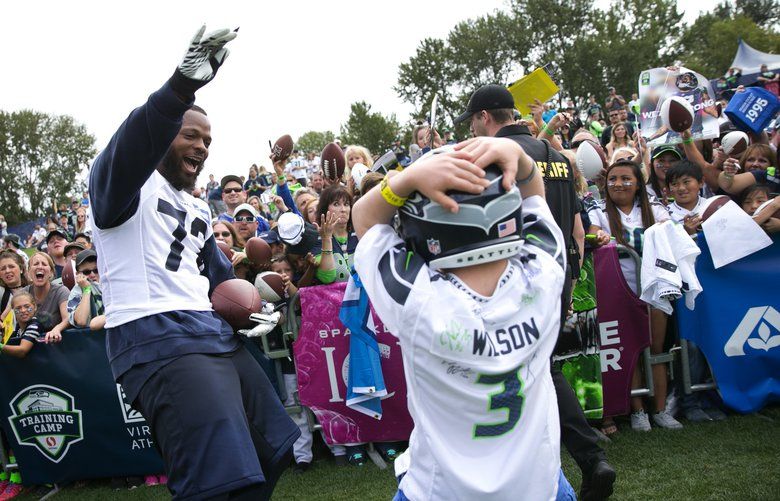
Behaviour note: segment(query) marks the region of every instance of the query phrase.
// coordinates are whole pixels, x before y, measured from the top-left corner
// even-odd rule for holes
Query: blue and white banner
[[[695,310],[689,311],[680,300],[676,308],[681,336],[695,342],[702,350],[712,369],[721,397],[728,406],[742,413],[756,412],[769,402],[780,401],[780,265],[780,237],[774,237],[772,245],[756,253],[718,269],[714,269],[710,251],[704,238],[699,233],[698,244],[702,251],[696,263],[696,272],[704,291],[697,297]]]
[[[71,482],[82,479],[156,474],[163,473],[163,464],[154,444],[149,426],[142,415],[132,408],[120,386],[114,382],[106,356],[104,331],[66,330],[62,343],[51,345],[37,345],[24,360],[6,356],[0,358],[0,420],[15,456],[25,485]]]

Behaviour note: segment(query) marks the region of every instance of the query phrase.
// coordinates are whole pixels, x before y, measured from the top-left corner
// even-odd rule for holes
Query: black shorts
[[[163,367],[146,382],[133,404],[150,422],[153,437],[165,463],[169,489],[175,499],[202,499],[211,498],[255,484],[265,484],[269,498],[278,477],[289,462],[292,446],[301,433],[287,413],[265,374],[244,347],[225,355],[190,354],[182,356]]]

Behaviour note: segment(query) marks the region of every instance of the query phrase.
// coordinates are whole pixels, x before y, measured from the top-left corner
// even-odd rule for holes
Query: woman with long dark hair
[[[641,166],[630,160],[624,159],[611,164],[606,171],[606,195],[600,205],[589,212],[591,223],[589,233],[596,234],[596,245],[607,245],[613,238],[617,243],[633,248],[637,253],[642,254],[644,231],[657,222],[661,222],[669,219],[669,214],[663,206],[649,200],[642,177]],[[657,426],[664,428],[677,429],[683,426],[666,411],[667,381],[666,365],[655,364],[652,375],[655,391],[654,399],[655,407],[653,420]],[[658,354],[662,352],[665,338],[668,317],[663,311],[650,308],[651,328],[651,353]],[[650,419],[645,412],[642,399],[636,396],[632,401],[632,413],[631,418],[632,428],[639,431],[650,431]],[[640,292],[639,286],[636,282],[636,265],[633,259],[620,259],[621,270],[629,288],[638,296]],[[632,388],[638,388],[640,384],[639,373],[635,370],[632,383]]]

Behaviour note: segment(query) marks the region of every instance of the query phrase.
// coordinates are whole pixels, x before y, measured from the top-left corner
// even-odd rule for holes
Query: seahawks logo
[[[58,463],[67,453],[71,444],[81,441],[83,437],[82,414],[75,406],[75,398],[68,393],[49,385],[34,385],[21,390],[12,400],[10,404],[13,414],[8,418],[19,445],[33,446],[49,460]]]

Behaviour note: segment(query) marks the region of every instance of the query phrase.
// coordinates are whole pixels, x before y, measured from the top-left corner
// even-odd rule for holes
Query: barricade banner
[[[758,252],[715,270],[707,242],[699,233],[697,242],[702,251],[696,262],[696,273],[704,291],[697,297],[694,311],[689,311],[680,300],[676,308],[681,336],[696,343],[709,363],[723,401],[734,410],[744,413],[756,412],[769,402],[780,401],[780,267],[780,237],[774,237],[772,245]]]
[[[611,244],[594,250],[594,264],[595,268],[600,354],[604,407],[604,416],[616,416],[628,414],[630,410],[631,379],[641,352],[650,345],[649,317],[646,304],[637,297],[627,284],[620,267],[616,245]]]
[[[162,461],[155,448],[148,425],[142,416],[125,401],[121,387],[114,382],[106,356],[104,331],[73,330],[65,332],[61,343],[52,345],[38,345],[23,360],[4,355],[0,361],[0,392],[2,425],[20,468],[23,482],[27,485],[70,482],[82,479],[153,474],[163,472]]]
[[[337,283],[332,285],[303,288],[299,290],[302,313],[302,319],[298,337],[293,347],[296,362],[300,401],[313,412],[322,426],[326,441],[330,444],[352,444],[376,441],[393,441],[408,440],[414,424],[408,412],[402,356],[398,339],[385,330],[381,321],[372,310],[381,357],[381,365],[388,397],[382,400],[382,416],[380,421],[347,407],[345,399],[349,364],[349,332],[339,320],[339,313],[346,283]]]

